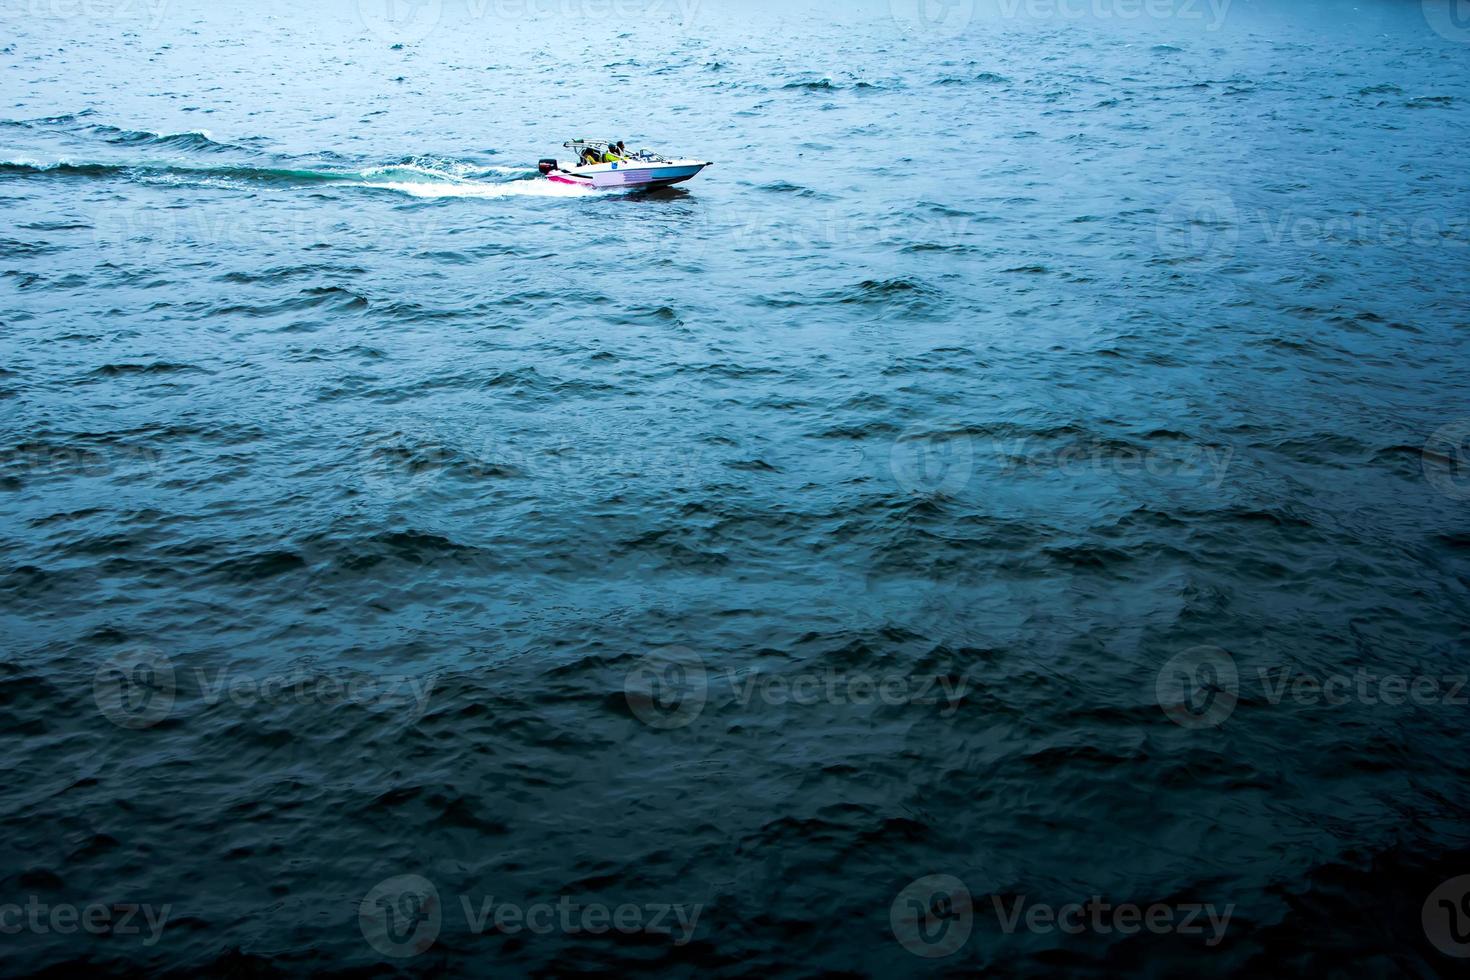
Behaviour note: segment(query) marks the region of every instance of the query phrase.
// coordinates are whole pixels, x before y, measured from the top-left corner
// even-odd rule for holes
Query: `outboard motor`
[[[548,175],[557,168],[557,160],[548,158],[540,160],[538,168],[543,177]]]

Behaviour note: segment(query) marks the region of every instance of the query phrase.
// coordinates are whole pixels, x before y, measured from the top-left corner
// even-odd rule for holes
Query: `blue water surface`
[[[1464,678],[1470,608],[1467,258],[1470,254],[1470,29],[1447,3],[1309,2],[510,0],[259,2],[0,0],[0,699],[6,731],[0,904],[168,908],[159,929],[63,930],[45,916],[0,939],[15,972],[277,973],[811,975],[1332,972],[1447,976],[1455,964],[1431,892],[1470,869]],[[595,194],[542,181],[535,163],[579,136],[715,162],[673,191]],[[1007,927],[1014,903],[1058,907],[1091,899],[1231,911],[1223,930]],[[639,908],[624,928],[507,929],[475,919],[485,902]],[[654,928],[653,907],[679,908],[688,927]]]

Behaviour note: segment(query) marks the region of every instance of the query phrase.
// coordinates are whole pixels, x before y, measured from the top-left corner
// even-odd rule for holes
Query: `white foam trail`
[[[386,189],[422,198],[460,197],[499,198],[518,196],[575,198],[596,195],[596,190],[538,180],[527,180],[501,183],[487,183],[471,181],[451,184],[435,184],[404,182],[354,183],[345,186]]]
[[[415,164],[396,164],[370,168],[359,173],[366,179],[392,174],[413,174],[433,179],[459,182],[467,180],[467,178],[443,171]]]
[[[379,166],[356,172],[318,171],[319,176],[346,178],[334,186],[384,189],[421,198],[481,198],[490,199],[516,197],[578,198],[597,194],[594,189],[562,184],[540,179],[488,181],[459,176],[434,167],[408,163]],[[217,175],[184,168],[131,174],[131,179],[150,184],[228,188],[241,186],[239,174]],[[0,164],[49,170],[75,164],[69,157],[45,162],[29,157],[17,157]],[[523,177],[535,173],[531,168],[497,167],[477,167],[472,172],[482,175],[496,174]],[[104,165],[124,169],[149,170],[149,165],[120,162]]]
[[[237,178],[217,177],[202,175],[168,173],[135,175],[133,179],[141,183],[185,187],[202,187],[224,189],[238,189],[241,183]]]

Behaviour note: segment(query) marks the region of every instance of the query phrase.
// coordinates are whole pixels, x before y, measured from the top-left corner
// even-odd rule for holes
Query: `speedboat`
[[[666,187],[689,180],[712,163],[687,159],[669,159],[645,149],[637,152],[624,152],[620,161],[581,164],[548,158],[540,161],[538,170],[549,180],[563,184],[598,189],[651,188]],[[587,159],[589,150],[599,159],[607,152],[609,143],[593,140],[566,141],[562,146],[575,152],[577,161]]]

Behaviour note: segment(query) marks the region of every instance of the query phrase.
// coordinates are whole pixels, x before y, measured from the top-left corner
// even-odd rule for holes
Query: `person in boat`
[[[588,146],[583,149],[580,160],[580,165],[590,165],[600,162],[599,154],[595,148]]]
[[[609,141],[606,149],[601,158],[601,162],[620,162],[625,158],[619,154],[620,144]]]

